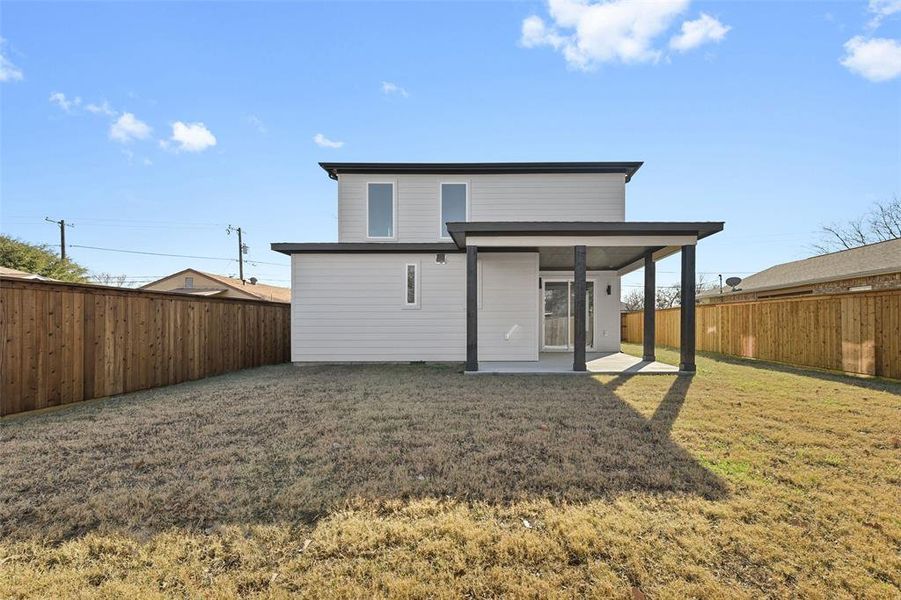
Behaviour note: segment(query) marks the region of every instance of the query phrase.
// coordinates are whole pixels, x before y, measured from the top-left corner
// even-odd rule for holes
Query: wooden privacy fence
[[[697,306],[696,327],[697,350],[841,371],[901,379],[901,290],[828,295],[810,297]],[[655,322],[656,344],[679,347],[680,308],[657,310]],[[643,342],[643,315],[640,311],[622,314],[622,341],[638,343]]]
[[[3,279],[0,283],[0,321],[4,345],[0,360],[0,414],[4,415],[171,384],[256,366],[290,361],[289,304],[249,300],[205,298],[172,293],[135,290],[90,285]]]

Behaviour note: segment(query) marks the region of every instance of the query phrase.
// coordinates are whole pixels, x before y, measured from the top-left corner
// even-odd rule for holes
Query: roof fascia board
[[[347,163],[319,162],[320,167],[324,169],[332,179],[337,179],[340,173],[375,174],[497,174],[566,173],[622,173],[628,183],[644,162],[639,161],[619,161],[617,162],[539,162],[473,163]]]

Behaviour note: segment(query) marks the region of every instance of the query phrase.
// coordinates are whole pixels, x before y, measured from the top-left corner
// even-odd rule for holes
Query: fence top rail
[[[140,289],[126,288],[96,284],[37,280],[0,277],[0,288],[13,289],[39,289],[51,291],[78,291],[91,294],[99,294],[168,299],[198,302],[218,302],[273,306],[278,307],[290,307],[288,303],[257,299],[231,298],[208,296],[196,296],[177,292],[163,291],[155,291]]]
[[[882,296],[886,296],[901,295],[901,289],[897,288],[877,290],[869,290],[857,292],[832,293],[816,294],[792,297],[776,298],[769,298],[731,302],[719,302],[707,304],[696,304],[698,309],[713,307],[738,306],[740,305],[774,303],[783,302],[795,302],[815,300],[826,300],[834,298],[838,299],[851,297]],[[676,311],[680,310],[679,306],[662,309],[656,309],[656,312]],[[625,311],[621,314],[643,314],[643,310],[635,310],[633,311]]]

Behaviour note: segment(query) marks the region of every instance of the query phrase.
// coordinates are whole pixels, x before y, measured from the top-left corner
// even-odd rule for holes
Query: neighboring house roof
[[[772,290],[888,273],[901,272],[901,239],[895,239],[831,253],[777,265],[743,279],[734,291],[723,293],[736,294]],[[709,297],[721,295],[717,292],[702,293],[699,297]]]
[[[223,288],[200,287],[186,288],[182,287],[169,290],[175,292],[203,296],[214,296],[223,293],[229,288],[255,297],[262,300],[286,303],[290,302],[291,294],[290,288],[281,287],[258,283],[253,284],[248,281],[243,282],[239,279],[201,271],[196,269],[188,268],[144,285],[140,288],[147,288],[155,285],[162,281],[190,273],[196,273],[223,284]]]
[[[239,279],[215,274],[197,271],[204,275],[221,282],[230,287],[258,297],[261,299],[279,302],[290,302],[291,296],[291,289],[287,288],[258,283],[254,284],[247,282],[243,282]]]
[[[167,291],[204,297],[215,296],[223,293],[227,290],[224,288],[175,288]]]
[[[39,275],[14,269],[8,267],[0,266],[0,277],[47,281],[56,281],[54,279]]]
[[[330,178],[335,179],[342,173],[387,174],[524,174],[567,173],[623,173],[627,183],[643,163],[639,161],[630,162],[515,162],[493,163],[349,163],[319,162],[320,166],[327,172]]]

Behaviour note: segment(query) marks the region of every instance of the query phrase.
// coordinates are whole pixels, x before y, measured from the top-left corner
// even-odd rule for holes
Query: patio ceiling
[[[617,271],[641,259],[649,252],[660,250],[660,247],[652,246],[637,246],[633,247],[587,247],[587,270]],[[572,248],[562,247],[538,247],[540,270],[572,270],[574,266],[574,253]]]
[[[455,244],[461,249],[470,245],[479,247],[479,251],[538,251],[541,270],[572,270],[574,266],[573,246],[584,245],[587,250],[587,270],[615,270],[621,275],[642,268],[645,255],[652,254],[655,262],[679,251],[684,245],[695,245],[698,240],[723,230],[723,222],[456,222],[448,224],[448,230]]]

